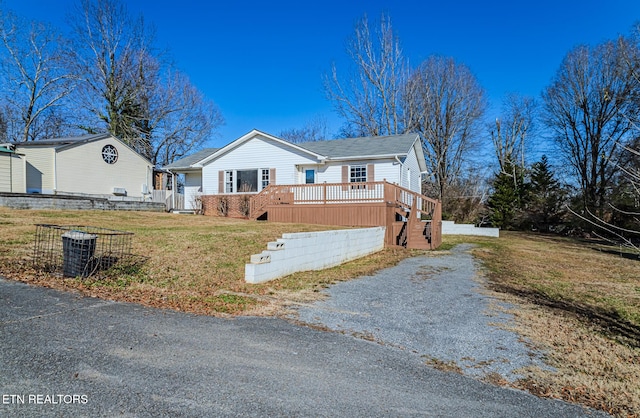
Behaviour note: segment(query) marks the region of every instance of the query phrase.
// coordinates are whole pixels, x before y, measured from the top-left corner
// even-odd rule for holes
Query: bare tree
[[[306,122],[302,128],[294,128],[281,131],[279,137],[293,143],[298,143],[324,140],[328,139],[328,133],[327,122],[325,118],[318,116]]]
[[[475,77],[465,65],[457,63],[451,58],[437,57],[430,57],[414,71],[405,91],[405,110],[411,117],[408,121],[408,130],[419,132],[421,136],[427,165],[433,176],[436,184],[437,197],[443,201],[443,209],[446,205],[447,186],[458,177],[477,138],[478,125],[486,107],[485,93]]]
[[[187,76],[177,71],[165,74],[152,91],[152,95],[149,101],[144,101],[146,114],[145,121],[146,125],[142,132],[149,149],[149,159],[157,165],[166,165],[199,148],[213,136],[215,132],[223,122],[223,117],[219,109],[212,101],[207,99],[189,80]]]
[[[6,108],[4,109],[0,108],[0,142],[8,142],[9,120],[7,114]]]
[[[66,69],[64,58],[68,49],[62,37],[51,27],[42,23],[26,21],[0,8],[0,36],[4,52],[0,54],[0,67],[3,71],[2,97],[6,104],[6,115],[14,115],[20,123],[7,124],[7,138],[16,141],[27,141],[45,138],[53,131],[59,132],[64,131],[62,119],[56,116],[61,112],[56,109],[71,92],[73,88],[73,78]]]
[[[146,60],[152,49],[152,36],[146,29],[142,18],[135,20],[130,18],[124,4],[117,0],[81,0],[80,6],[70,17],[70,25],[74,33],[74,53],[70,65],[75,73],[82,79],[75,97],[81,109],[89,114],[80,124],[87,132],[107,131],[128,143],[138,150],[144,149],[146,145],[138,143],[139,137],[136,126],[142,117],[138,97],[146,76],[154,72],[157,68],[145,68],[147,64],[157,65],[155,61]]]
[[[607,191],[617,171],[616,162],[622,145],[626,144],[634,133],[632,121],[637,119],[638,105],[633,99],[638,91],[638,80],[634,78],[628,65],[624,65],[625,59],[635,47],[621,37],[618,42],[606,42],[595,47],[579,46],[567,54],[552,83],[543,94],[546,124],[552,129],[557,144],[562,154],[572,169],[581,189],[584,207],[600,216],[605,208]]]
[[[534,114],[536,105],[533,98],[519,96],[514,94],[510,94],[504,99],[502,117],[495,120],[495,124],[491,131],[491,138],[494,146],[494,150],[502,172],[506,166],[514,167],[519,166],[523,168],[526,166],[526,153],[528,146],[528,139],[534,127]]]
[[[222,123],[223,119],[218,108],[195,87],[184,74],[174,70],[164,59],[163,54],[154,49],[152,32],[146,29],[143,18],[131,19],[124,4],[119,0],[82,0],[81,6],[71,18],[71,24],[75,31],[76,55],[72,65],[76,72],[83,75],[76,98],[85,111],[83,127],[88,132],[107,131],[124,141],[156,164],[165,165],[202,146]]]
[[[402,108],[402,93],[408,73],[408,65],[403,57],[398,38],[393,31],[390,18],[382,14],[378,29],[372,33],[366,16],[356,25],[353,37],[348,44],[347,52],[354,66],[352,72],[344,79],[340,77],[334,64],[331,75],[325,77],[325,89],[327,96],[334,104],[336,111],[347,121],[343,131],[346,136],[372,136],[396,134],[404,132]]]
[[[348,136],[375,136],[416,132],[421,135],[428,167],[436,183],[436,196],[445,204],[447,185],[459,175],[474,141],[478,124],[486,106],[485,93],[467,67],[449,58],[431,57],[413,71],[402,55],[399,42],[392,28],[390,19],[383,14],[379,30],[372,33],[366,16],[358,24],[347,51],[354,67],[352,74],[344,82],[338,75],[335,66],[330,77],[325,78],[325,89],[339,114],[347,121],[342,134]]]

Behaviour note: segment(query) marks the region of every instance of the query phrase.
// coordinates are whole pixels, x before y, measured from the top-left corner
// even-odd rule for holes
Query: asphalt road
[[[191,315],[77,296],[0,279],[0,416],[120,416],[131,417],[160,416],[184,417],[247,416],[332,416],[569,417],[599,415],[577,406],[558,401],[541,399],[523,392],[492,386],[458,374],[440,372],[424,365],[419,356],[406,351],[338,333],[319,331],[274,318],[248,318],[226,319]]]

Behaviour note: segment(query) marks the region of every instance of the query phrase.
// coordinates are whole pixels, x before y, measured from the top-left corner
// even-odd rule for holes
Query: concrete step
[[[172,210],[171,213],[178,214],[188,214],[193,215],[195,214],[195,210]]]

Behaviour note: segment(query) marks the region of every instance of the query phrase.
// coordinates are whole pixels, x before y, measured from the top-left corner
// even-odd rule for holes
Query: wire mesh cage
[[[38,269],[53,273],[59,273],[67,277],[89,277],[100,271],[109,269],[117,265],[125,265],[131,262],[134,258],[131,251],[132,232],[121,231],[89,226],[67,226],[44,224],[37,224],[34,248],[34,266]]]

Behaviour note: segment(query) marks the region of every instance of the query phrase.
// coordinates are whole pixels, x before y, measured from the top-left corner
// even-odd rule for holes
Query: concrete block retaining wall
[[[480,236],[499,237],[499,229],[497,228],[477,227],[471,224],[457,224],[452,221],[442,221],[442,235],[471,235]]]
[[[48,210],[52,209],[67,210],[110,210],[133,211],[145,211],[162,212],[166,210],[166,204],[157,202],[147,202],[127,200],[113,200],[105,198],[84,196],[51,195],[41,194],[0,193],[0,206],[8,207],[14,209],[29,209]]]
[[[266,251],[252,256],[250,263],[245,265],[245,281],[249,283],[260,283],[288,275],[299,271],[318,270],[335,266],[384,249],[385,226],[368,228],[285,234],[275,242],[268,243]]]

